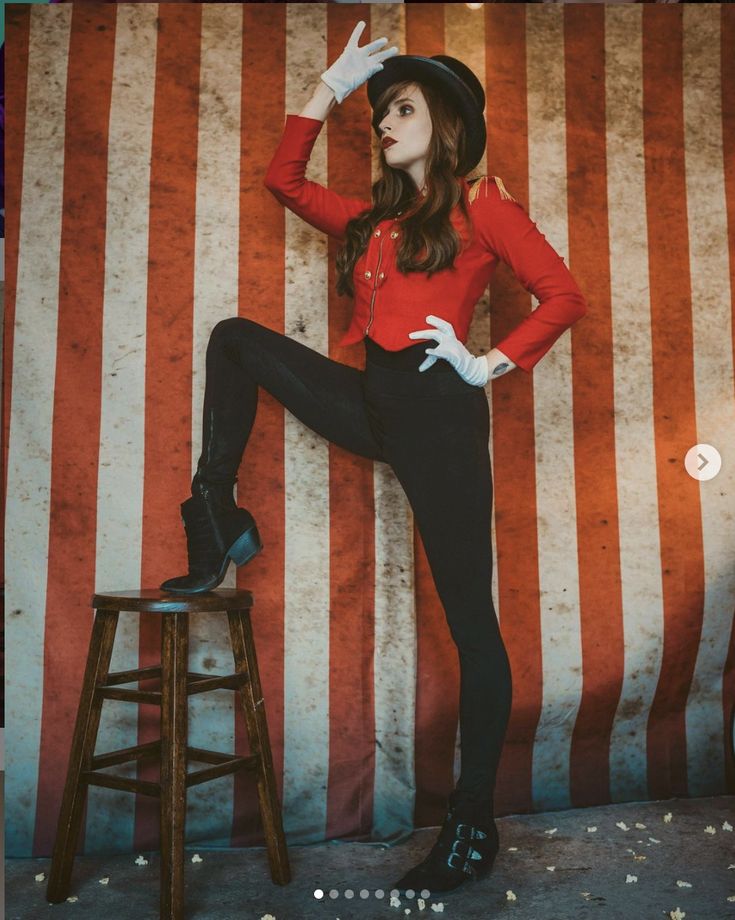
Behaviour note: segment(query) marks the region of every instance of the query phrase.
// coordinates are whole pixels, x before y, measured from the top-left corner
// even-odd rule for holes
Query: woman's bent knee
[[[246,317],[235,316],[226,318],[216,323],[211,332],[210,337],[218,337],[230,338],[235,335],[244,333],[259,325]]]

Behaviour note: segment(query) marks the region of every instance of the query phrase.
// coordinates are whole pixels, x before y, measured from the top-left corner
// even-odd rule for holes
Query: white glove
[[[446,359],[467,383],[477,386],[485,386],[489,376],[489,368],[486,356],[473,356],[461,342],[457,339],[452,324],[434,315],[428,315],[425,320],[438,328],[410,332],[408,337],[414,339],[434,339],[439,343],[434,349],[425,349],[428,356],[418,368],[419,371],[424,371],[434,364],[438,357]]]
[[[395,47],[371,54],[388,42],[387,36],[377,39],[362,47],[358,47],[358,38],[366,26],[366,21],[359,21],[341,55],[320,77],[334,92],[337,102],[341,103],[347,95],[357,88],[374,74],[383,69],[382,61],[398,53],[399,49]]]

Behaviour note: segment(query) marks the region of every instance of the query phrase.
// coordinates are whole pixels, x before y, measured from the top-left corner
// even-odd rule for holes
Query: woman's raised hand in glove
[[[366,21],[360,21],[355,27],[341,55],[320,77],[334,92],[337,102],[341,103],[347,95],[357,88],[374,74],[383,69],[382,61],[398,53],[399,49],[395,46],[381,51],[377,50],[388,42],[388,37],[381,37],[362,47],[358,47],[358,40],[366,25]]]
[[[419,367],[418,371],[424,371],[434,364],[437,359],[441,357],[448,361],[467,383],[477,386],[486,386],[489,374],[489,366],[485,355],[474,357],[461,342],[457,339],[452,324],[434,315],[428,315],[425,320],[437,328],[416,331],[409,333],[408,337],[414,339],[435,339],[438,344],[434,349],[426,349],[427,357]]]

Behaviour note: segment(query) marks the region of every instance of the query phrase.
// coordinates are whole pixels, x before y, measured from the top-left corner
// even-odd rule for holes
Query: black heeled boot
[[[423,861],[411,869],[392,887],[402,892],[412,888],[417,894],[426,889],[432,893],[444,893],[455,889],[468,880],[480,880],[491,872],[499,847],[499,838],[494,819],[471,805],[456,805],[454,793],[450,797],[448,810],[436,843]]]
[[[185,575],[169,579],[160,585],[160,589],[179,594],[196,594],[214,590],[225,577],[231,559],[238,566],[245,564],[262,550],[263,546],[253,517],[250,512],[237,506],[232,495],[232,486],[204,482],[197,472],[192,483],[192,496],[180,505],[186,533],[189,573]]]

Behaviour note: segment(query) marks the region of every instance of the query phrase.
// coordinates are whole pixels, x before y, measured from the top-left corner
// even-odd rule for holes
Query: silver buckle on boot
[[[465,852],[460,852],[457,848],[457,844],[460,843],[462,838],[453,840],[451,850],[447,858],[447,864],[452,868],[460,869],[464,872],[467,872],[469,861]],[[459,863],[455,864],[453,860],[455,857],[459,859]]]

